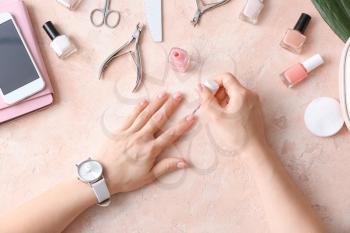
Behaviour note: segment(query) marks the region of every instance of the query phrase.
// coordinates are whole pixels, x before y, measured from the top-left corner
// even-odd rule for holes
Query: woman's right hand
[[[257,146],[266,145],[266,139],[264,129],[264,123],[260,103],[258,96],[242,86],[236,78],[231,73],[228,73],[217,76],[214,80],[221,86],[215,96],[208,88],[201,84],[199,86],[199,90],[201,98],[201,113],[206,121],[210,133],[216,144],[224,151],[232,153],[241,153],[248,148]]]

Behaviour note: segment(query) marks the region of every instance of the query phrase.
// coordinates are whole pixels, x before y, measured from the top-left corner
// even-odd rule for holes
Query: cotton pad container
[[[343,119],[340,105],[338,101],[332,98],[328,97],[321,97],[312,101],[308,106],[305,111],[304,120],[306,126],[311,133],[317,136],[322,137],[328,137],[334,135],[340,131],[344,124],[344,119]]]

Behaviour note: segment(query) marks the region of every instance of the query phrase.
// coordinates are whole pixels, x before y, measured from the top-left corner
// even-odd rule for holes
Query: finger
[[[168,98],[168,94],[165,92],[161,93],[156,99],[152,101],[142,113],[138,115],[138,116],[134,122],[129,129],[130,131],[134,132],[138,131],[148,122],[155,112],[157,112],[164,104],[167,100]]]
[[[220,87],[220,88],[216,94],[215,95],[215,96],[219,103],[224,99],[225,99],[227,95],[226,91],[224,87]]]
[[[143,129],[146,133],[151,133],[152,135],[156,133],[160,130],[162,129],[162,128],[168,120],[173,114],[180,104],[183,98],[182,94],[178,92],[174,94],[172,98],[168,100],[166,104],[155,114],[153,115],[149,121],[148,121]]]
[[[157,138],[155,140],[155,147],[159,149],[157,149],[159,153],[155,153],[154,152],[155,156],[159,155],[161,151],[175,142],[183,135],[192,127],[196,120],[196,117],[192,114],[190,115],[189,115],[178,123],[178,124],[172,127],[166,131]]]
[[[132,113],[121,126],[121,130],[125,130],[129,128],[133,123],[139,115],[147,106],[148,105],[148,101],[147,100],[143,100],[138,104],[137,105],[134,109]]]
[[[216,115],[216,114],[221,108],[221,107],[218,102],[218,101],[210,90],[205,86],[201,84],[199,84],[199,89],[201,101],[201,108],[205,109],[207,113],[208,113],[211,115]]]
[[[203,105],[216,104],[216,105],[218,104],[217,99],[216,99],[214,94],[205,86],[203,84],[199,84],[198,87],[200,95],[201,100],[201,104]]]
[[[230,97],[236,95],[238,91],[239,92],[240,92],[245,89],[237,79],[237,78],[230,73],[225,73],[225,74],[218,76],[216,79],[217,82],[224,87],[227,93]]]
[[[223,108],[227,106],[229,102],[229,98],[227,97],[225,98],[219,102],[220,106]]]
[[[165,175],[173,172],[177,170],[184,169],[189,167],[189,164],[184,160],[180,158],[165,158],[161,160],[153,167],[153,168],[151,171],[151,175],[153,179],[153,180]]]

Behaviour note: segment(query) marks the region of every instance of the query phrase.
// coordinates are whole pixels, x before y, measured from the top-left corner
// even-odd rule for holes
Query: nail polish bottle
[[[58,32],[50,20],[43,25],[44,29],[52,41],[50,45],[51,47],[55,52],[59,58],[63,59],[69,56],[77,51],[76,47],[70,40],[66,35],[62,35]]]
[[[258,18],[264,6],[263,1],[264,0],[247,0],[246,4],[244,8],[240,14],[240,19],[249,23],[255,24],[258,22]]]
[[[57,2],[61,4],[67,8],[71,10],[73,10],[77,8],[77,7],[81,2],[81,0],[57,0]]]
[[[311,16],[307,14],[304,13],[303,12],[298,21],[293,29],[289,29],[286,33],[280,45],[284,48],[292,52],[297,54],[301,53],[304,44],[306,40],[306,35],[305,37],[304,33],[311,19]]]
[[[302,63],[297,64],[289,68],[281,74],[281,79],[286,86],[290,88],[291,88],[300,82],[307,78],[309,73],[317,68],[317,67],[321,66],[324,62],[323,58],[318,54],[316,54]]]
[[[172,68],[176,71],[184,73],[185,72],[190,68],[190,57],[188,53],[184,50],[179,48],[172,48],[169,54],[168,60]]]

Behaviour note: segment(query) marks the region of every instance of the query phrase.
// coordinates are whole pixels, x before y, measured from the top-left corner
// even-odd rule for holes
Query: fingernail
[[[181,161],[177,163],[177,168],[179,169],[183,169],[187,167],[187,164],[183,161]]]
[[[194,114],[190,114],[192,115],[188,115],[186,118],[187,121],[190,122],[194,121],[195,119],[195,118]]]
[[[180,101],[183,97],[183,96],[180,92],[176,92],[173,96],[173,99],[177,101]]]
[[[148,104],[148,101],[146,100],[142,100],[139,104],[140,106],[144,106]]]
[[[166,94],[168,93],[164,92],[158,95],[159,100],[160,99],[164,98],[168,95]]]

